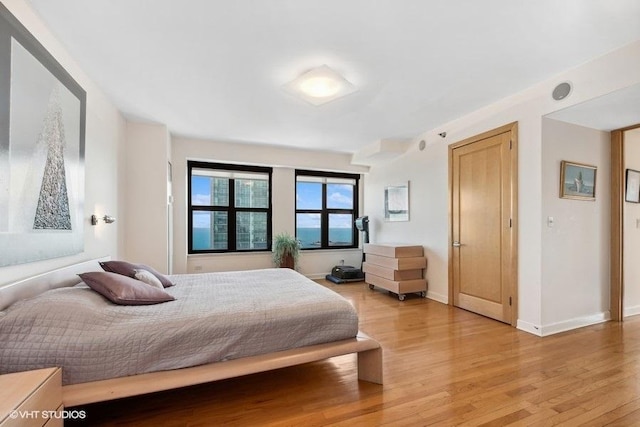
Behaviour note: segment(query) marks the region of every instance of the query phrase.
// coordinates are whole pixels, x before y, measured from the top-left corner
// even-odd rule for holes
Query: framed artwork
[[[409,221],[409,181],[403,184],[386,186],[384,192],[384,217],[385,221]]]
[[[580,163],[565,161],[561,161],[560,186],[560,198],[583,200],[595,200],[596,196],[596,177],[597,167]]]
[[[48,52],[4,6],[0,3],[0,267],[81,253],[84,249],[84,165],[86,93]]]
[[[630,169],[626,169],[626,178],[625,201],[630,202],[636,203],[640,203],[640,171]]]

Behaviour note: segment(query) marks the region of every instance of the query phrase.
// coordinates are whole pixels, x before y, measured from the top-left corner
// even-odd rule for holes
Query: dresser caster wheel
[[[426,293],[427,295],[426,291],[422,291],[421,290],[420,295],[422,298],[426,298]]]
[[[403,294],[399,294],[398,297],[399,301],[404,301],[405,299],[405,295]]]
[[[373,290],[374,289],[374,285],[370,284],[368,285],[370,290]]]

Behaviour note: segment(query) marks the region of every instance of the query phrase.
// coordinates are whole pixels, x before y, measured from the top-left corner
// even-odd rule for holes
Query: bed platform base
[[[70,407],[194,385],[318,361],[336,356],[357,353],[358,379],[382,385],[383,378],[382,363],[382,349],[377,341],[360,332],[355,338],[267,354],[187,368],[143,374],[63,386],[63,402],[65,407]],[[110,260],[110,256],[82,262],[32,277],[7,285],[0,285],[0,311],[20,299],[29,298],[50,289],[67,286],[72,286],[80,282],[77,274],[89,271],[102,271],[98,262]]]
[[[356,338],[341,341],[310,346],[273,353],[181,369],[143,374],[91,382],[63,386],[63,407],[68,407],[134,396],[220,380],[323,360],[331,357],[354,353],[357,353],[358,375],[359,380],[380,384],[383,380],[382,363],[382,351],[380,343],[360,332]]]

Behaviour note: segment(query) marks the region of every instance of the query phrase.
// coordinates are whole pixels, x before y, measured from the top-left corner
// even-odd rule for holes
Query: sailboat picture
[[[560,197],[563,198],[583,200],[595,200],[596,178],[597,167],[580,163],[565,161],[561,161]]]

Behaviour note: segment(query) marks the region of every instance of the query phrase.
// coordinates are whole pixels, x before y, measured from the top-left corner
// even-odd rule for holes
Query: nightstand
[[[62,400],[62,374],[60,368],[47,368],[43,369],[0,375],[0,427],[29,427],[33,426],[62,427],[64,420],[60,417],[51,416],[55,412],[61,414],[63,409]]]

